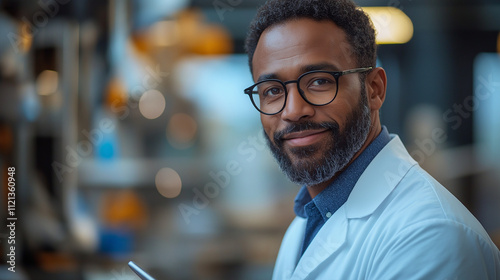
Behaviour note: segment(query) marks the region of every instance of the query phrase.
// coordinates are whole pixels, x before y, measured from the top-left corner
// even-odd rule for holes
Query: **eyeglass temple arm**
[[[372,69],[372,67],[368,67],[364,68],[358,68],[347,70],[341,72],[343,76],[344,75],[354,73],[367,71]]]

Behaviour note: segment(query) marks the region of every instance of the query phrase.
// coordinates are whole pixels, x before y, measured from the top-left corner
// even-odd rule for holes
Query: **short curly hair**
[[[270,0],[260,7],[255,17],[250,26],[245,43],[245,50],[248,55],[248,59],[250,70],[253,74],[252,59],[260,37],[264,30],[270,27],[293,19],[304,18],[308,18],[319,21],[326,20],[332,21],[344,31],[352,52],[356,56],[357,67],[375,67],[376,59],[377,46],[375,42],[375,31],[369,18],[355,3],[350,0]]]

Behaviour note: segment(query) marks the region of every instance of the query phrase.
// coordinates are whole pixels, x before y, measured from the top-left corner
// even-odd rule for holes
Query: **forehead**
[[[331,64],[341,70],[355,68],[355,58],[347,41],[344,31],[334,23],[328,20],[318,21],[306,18],[301,18],[284,22],[270,27],[263,32],[256,47],[252,61],[254,81],[261,75],[268,74],[275,74],[278,76],[285,76],[287,73],[295,76],[300,75],[301,70],[308,65],[321,64]]]

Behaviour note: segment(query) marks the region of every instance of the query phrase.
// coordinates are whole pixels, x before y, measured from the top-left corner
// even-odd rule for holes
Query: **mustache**
[[[293,123],[289,125],[285,128],[280,131],[275,132],[273,136],[274,143],[279,146],[283,141],[283,137],[287,134],[295,132],[299,132],[307,130],[316,129],[327,129],[333,131],[334,133],[339,131],[339,124],[336,122],[325,122],[317,123],[309,121],[304,121],[299,123]]]

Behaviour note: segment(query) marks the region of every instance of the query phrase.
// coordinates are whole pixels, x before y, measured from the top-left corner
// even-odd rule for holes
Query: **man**
[[[500,279],[500,253],[480,224],[460,202],[428,174],[411,158],[397,135],[390,135],[380,122],[379,111],[385,99],[386,87],[386,72],[376,65],[376,50],[374,30],[367,16],[349,0],[270,0],[261,7],[250,28],[246,43],[250,67],[255,84],[244,90],[261,114],[261,122],[270,148],[281,168],[292,181],[303,186],[297,196],[294,209],[297,215],[284,237],[275,267],[273,279]]]

